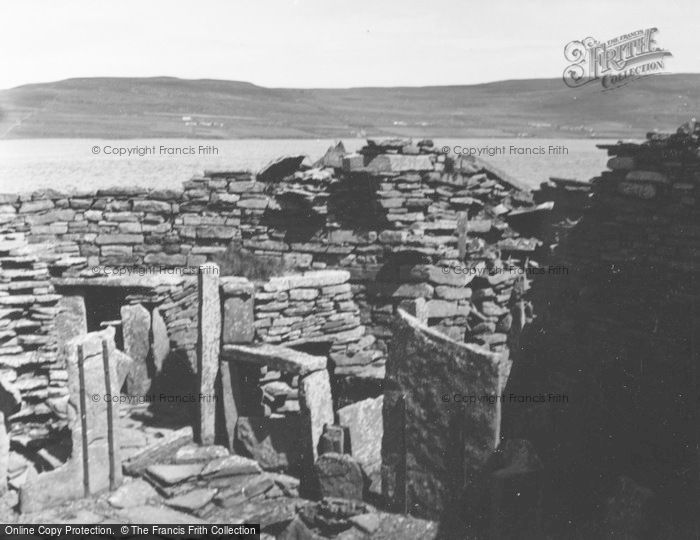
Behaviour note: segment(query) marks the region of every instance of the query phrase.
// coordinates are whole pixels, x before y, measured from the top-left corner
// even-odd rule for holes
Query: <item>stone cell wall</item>
[[[61,296],[55,293],[50,277],[48,265],[51,259],[51,246],[40,244],[28,244],[24,233],[2,233],[0,240],[0,376],[19,390],[23,403],[22,409],[10,417],[14,425],[11,435],[40,439],[47,437],[55,427],[54,403],[67,396],[66,382],[67,378],[65,359],[58,353],[56,319],[60,309],[59,302]]]
[[[451,159],[424,143],[417,145],[405,140],[370,141],[361,154],[345,156],[336,148],[312,168],[300,159],[283,158],[257,175],[244,172],[212,172],[186,182],[182,191],[126,188],[67,194],[47,190],[19,196],[4,196],[0,211],[0,221],[11,231],[24,233],[30,242],[50,241],[65,260],[60,272],[98,266],[197,266],[223,252],[232,240],[254,256],[278,259],[290,270],[341,268],[350,271],[354,296],[360,307],[363,322],[385,350],[390,334],[388,323],[401,301],[418,297],[427,298],[430,323],[458,339],[502,347],[510,325],[504,307],[510,302],[516,275],[510,269],[521,268],[539,245],[536,239],[520,235],[509,223],[509,215],[534,207],[531,195],[511,179],[471,158]],[[462,234],[464,258],[459,255],[457,221],[461,214],[466,216]],[[473,273],[464,275],[465,258]],[[488,277],[488,273],[500,273],[498,281]],[[476,274],[488,279],[468,279]]]
[[[346,155],[339,145],[313,166],[301,156],[283,157],[259,172],[213,171],[184,183],[182,190],[153,190],[132,187],[64,193],[48,189],[26,194],[0,196],[0,230],[3,234],[2,294],[5,343],[2,347],[3,370],[21,385],[28,405],[20,414],[56,416],[48,399],[63,392],[66,374],[57,359],[52,327],[56,312],[53,284],[65,279],[124,276],[134,269],[192,268],[221,256],[230,246],[259,260],[273,261],[288,273],[342,269],[342,283],[304,284],[304,277],[281,278],[254,286],[255,306],[251,313],[257,341],[304,347],[326,343],[330,348],[330,369],[337,381],[370,385],[356,395],[357,399],[380,395],[393,318],[398,308],[416,300],[424,302],[426,322],[457,340],[487,345],[494,351],[506,351],[523,321],[514,315],[528,313],[521,298],[528,282],[516,271],[532,263],[539,241],[517,227],[536,208],[531,195],[512,179],[475,159],[453,158],[435,150],[430,143],[396,139],[369,142],[359,154]],[[192,284],[165,292],[154,289],[127,297],[127,302],[158,309],[166,324],[169,346],[195,367],[196,298]],[[19,237],[28,245],[17,252],[11,244]],[[250,301],[230,298],[232,311]]]
[[[671,134],[650,133],[644,143],[622,143],[600,146],[610,157],[605,171],[591,183],[592,197],[570,205],[565,218],[577,213],[579,219],[554,228],[562,233],[549,262],[568,269],[567,275],[538,280],[531,293],[539,314],[534,324],[524,332],[509,383],[509,392],[525,395],[539,392],[568,398],[551,400],[545,405],[504,405],[504,436],[529,439],[535,443],[551,479],[550,515],[566,515],[585,502],[597,505],[617,476],[630,478],[682,512],[697,480],[697,372],[700,362],[694,342],[700,328],[697,269],[700,262],[700,129],[694,122]],[[571,203],[580,195],[578,187],[561,183],[549,186],[539,195]],[[564,474],[570,479],[565,485],[554,479]]]

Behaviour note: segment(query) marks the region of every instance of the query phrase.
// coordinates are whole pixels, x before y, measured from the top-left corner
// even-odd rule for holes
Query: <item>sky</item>
[[[643,28],[657,27],[657,44],[673,54],[665,66],[672,73],[700,72],[697,38],[700,25],[700,1],[696,0],[477,0],[251,0],[0,0],[0,89],[76,77],[105,76],[207,78],[245,81],[268,87],[320,88],[368,86],[412,86],[473,84],[498,80],[560,77],[567,64],[562,53],[567,42],[591,36],[602,41]]]

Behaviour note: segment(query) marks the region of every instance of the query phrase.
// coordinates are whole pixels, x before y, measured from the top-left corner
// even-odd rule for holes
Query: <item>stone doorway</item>
[[[153,282],[147,285],[123,279],[74,279],[70,281],[57,279],[56,290],[63,295],[65,306],[57,321],[60,330],[58,337],[60,351],[70,339],[85,333],[100,331],[112,326],[117,354],[128,357],[129,368],[119,375],[121,398],[131,405],[138,405],[149,411],[149,416],[180,417],[183,424],[192,421],[194,412],[178,398],[196,392],[196,314],[190,308],[188,283]]]

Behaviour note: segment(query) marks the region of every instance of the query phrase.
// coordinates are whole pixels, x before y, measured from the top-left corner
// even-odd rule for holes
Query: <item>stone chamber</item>
[[[182,523],[246,521],[262,524],[263,538],[489,538],[692,537],[697,504],[698,452],[695,262],[699,248],[697,186],[700,181],[699,130],[692,122],[671,135],[649,134],[645,143],[607,145],[608,169],[591,182],[552,178],[533,193],[514,179],[475,158],[443,155],[428,141],[372,140],[357,154],[347,154],[340,143],[315,164],[303,156],[281,157],[259,172],[213,171],[186,182],[181,190],[116,189],[65,194],[48,190],[0,198],[0,493],[6,521]]]

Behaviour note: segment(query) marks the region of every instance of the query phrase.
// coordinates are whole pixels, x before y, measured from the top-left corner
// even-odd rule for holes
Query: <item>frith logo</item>
[[[656,45],[655,36],[658,28],[649,28],[627,34],[602,42],[590,37],[568,43],[564,49],[565,59],[572,64],[567,66],[563,74],[563,79],[566,85],[573,89],[595,81],[600,81],[604,91],[618,88],[640,78],[665,72],[664,59],[672,54]]]

